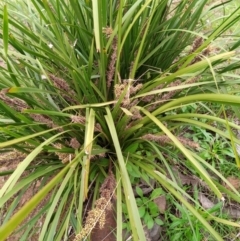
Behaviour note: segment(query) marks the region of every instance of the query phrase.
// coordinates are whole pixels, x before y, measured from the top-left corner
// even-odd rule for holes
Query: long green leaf
[[[42,136],[43,134],[48,133],[55,130],[62,128],[63,127],[58,127],[48,130],[40,132],[39,132],[35,134],[30,135],[18,138],[8,141],[1,143],[0,144],[0,148],[5,148],[3,147],[11,146],[18,143],[23,142],[38,136]],[[66,132],[62,132],[63,135]],[[0,129],[1,131],[1,127]]]
[[[183,105],[183,104],[199,102],[200,101],[204,101],[209,102],[226,104],[235,105],[240,105],[240,99],[238,96],[234,96],[229,94],[198,94],[194,95],[191,95],[179,98],[175,100],[171,101],[166,104],[163,105],[151,113],[155,116],[159,115],[159,114],[172,108],[177,108]],[[148,119],[149,118],[145,118],[139,122],[142,124],[147,123]]]
[[[58,136],[62,135],[62,133],[58,133],[45,141],[40,145],[33,150],[18,166],[18,167],[9,178],[5,183],[3,187],[1,188],[0,193],[0,199],[4,194],[5,192],[9,192],[13,187],[16,183],[22,174],[25,170],[38,154],[42,151],[44,146],[47,145],[55,140]]]
[[[59,202],[61,199],[61,204],[63,200],[63,193],[66,188],[71,188],[69,181],[72,176],[73,172],[74,172],[76,167],[78,164],[77,160],[76,162],[75,160],[74,162],[71,166],[71,167],[66,174],[64,178],[61,182],[61,184],[56,193],[49,209],[46,216],[41,232],[39,236],[39,240],[44,240],[44,237],[46,237],[47,230],[50,224],[51,219],[53,214],[54,213]],[[61,221],[59,220],[60,219],[56,220],[56,216],[54,220],[55,222],[55,229],[51,223],[51,229],[49,235],[47,236],[47,240],[54,240],[54,237],[56,232],[57,224]],[[67,202],[66,197],[65,198],[65,202]],[[59,209],[58,207],[58,211],[59,213]]]
[[[100,52],[101,51],[100,36],[100,31],[101,33],[99,22],[99,13],[98,0],[92,0],[92,6],[93,16],[94,28],[94,32],[96,47],[97,52]]]
[[[218,197],[218,198],[223,199],[223,195],[222,194],[218,189],[214,183],[211,179],[209,175],[206,171],[191,154],[183,145],[167,128],[154,116],[149,112],[143,108],[139,107],[138,109],[139,109],[155,123],[173,142],[177,148],[179,148],[181,151],[188,159],[196,169],[201,175],[201,176],[211,188],[213,191]]]
[[[211,234],[217,241],[223,241],[222,237],[216,232],[206,220],[205,218],[201,216],[198,212],[191,204],[187,202],[187,200],[183,197],[175,190],[174,190],[166,179],[166,177],[159,172],[157,171],[155,171],[156,175],[155,178],[160,181],[163,186],[164,186],[176,197],[185,205],[204,226]]]
[[[7,58],[8,50],[8,32],[9,28],[8,23],[8,14],[7,5],[4,5],[3,22],[3,34],[4,50],[5,55]]]
[[[30,200],[15,214],[14,215],[7,223],[0,227],[0,241],[4,241],[17,227],[31,212],[52,189],[55,186],[60,182],[65,174],[69,169],[73,163],[70,163],[60,172],[45,186]]]
[[[95,111],[92,109],[87,109],[86,121],[84,145],[84,150],[85,154],[83,158],[82,176],[81,179],[82,180],[81,185],[82,191],[84,195],[84,200],[87,199],[88,191],[89,174],[90,166],[90,161],[92,150],[92,149],[94,138],[95,118]]]
[[[118,161],[120,169],[120,173],[122,178],[122,182],[124,190],[125,198],[126,203],[130,220],[132,233],[133,235],[133,240],[136,241],[146,241],[146,240],[143,228],[139,214],[131,184],[128,173],[126,167],[125,161],[122,153],[118,137],[116,131],[114,123],[109,108],[106,108],[107,114],[105,117],[106,120],[108,125],[117,156]]]

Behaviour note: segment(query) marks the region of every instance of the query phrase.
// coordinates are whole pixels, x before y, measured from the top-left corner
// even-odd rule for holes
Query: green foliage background
[[[215,222],[239,228],[239,224],[232,222],[225,218],[215,216],[202,208],[197,200],[189,196],[173,175],[172,166],[180,165],[203,180],[217,199],[223,201],[225,195],[239,203],[239,194],[218,169],[213,167],[199,153],[198,146],[191,137],[182,137],[186,127],[190,128],[196,127],[215,133],[231,143],[234,153],[236,167],[240,166],[235,146],[240,143],[233,132],[240,129],[238,125],[226,118],[225,110],[229,109],[237,115],[240,99],[230,86],[238,86],[240,80],[230,72],[239,68],[238,48],[240,41],[234,38],[227,49],[217,45],[218,39],[239,20],[239,7],[224,17],[214,30],[206,33],[200,20],[206,12],[210,12],[216,8],[206,7],[207,1],[181,1],[177,3],[165,0],[90,1],[36,0],[6,1],[1,4],[1,29],[2,47],[1,56],[5,62],[0,71],[1,148],[3,153],[13,149],[25,154],[25,158],[12,173],[0,191],[0,208],[6,210],[6,204],[11,202],[0,230],[0,240],[5,240],[24,220],[39,203],[47,197],[49,201],[39,211],[39,215],[46,214],[45,219],[39,234],[39,240],[68,240],[68,232],[69,226],[76,236],[83,228],[84,203],[89,194],[93,195],[93,202],[99,198],[99,188],[112,171],[116,181],[116,240],[122,240],[123,217],[123,206],[125,207],[133,240],[146,240],[133,188],[142,179],[149,184],[153,178],[156,182],[156,188],[161,187],[165,193],[170,193],[175,206],[183,205],[185,211],[217,240],[224,240],[210,222]],[[17,212],[13,212],[19,200],[19,193],[23,194],[31,183],[38,180],[42,182],[36,195]],[[28,226],[21,240],[26,240],[34,234],[38,213],[35,217],[27,221]],[[219,114],[213,110],[209,115],[208,104],[216,103],[224,110]],[[231,186],[231,191],[226,191],[222,183],[214,181],[210,173],[214,173],[221,180]],[[198,113],[187,111],[197,105]]]

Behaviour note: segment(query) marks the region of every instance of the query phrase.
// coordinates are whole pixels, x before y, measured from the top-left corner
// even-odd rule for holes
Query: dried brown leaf
[[[227,179],[230,183],[236,190],[240,190],[240,179],[236,177],[231,176],[227,178]],[[223,185],[228,189],[231,190],[231,186],[230,188],[227,184]]]
[[[212,208],[215,204],[204,195],[205,194],[199,193],[199,201],[201,204],[203,208],[208,209]]]
[[[162,196],[160,196],[154,199],[154,203],[158,206],[160,213],[164,214],[165,210],[166,212],[167,206],[166,198],[163,194]]]

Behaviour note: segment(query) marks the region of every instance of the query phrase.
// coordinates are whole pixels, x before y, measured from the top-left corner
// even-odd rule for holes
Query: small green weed
[[[164,194],[164,192],[162,188],[155,188],[149,195],[145,196],[144,195],[143,190],[137,186],[135,189],[136,191],[136,195],[139,197],[136,197],[136,201],[138,208],[139,214],[142,220],[143,225],[147,227],[149,230],[153,228],[154,224],[160,225],[160,226],[164,224],[164,223],[160,217],[159,218],[160,212],[159,208],[157,205],[154,201],[154,199]],[[128,221],[124,223],[124,227],[128,232],[130,229],[130,225]],[[127,210],[125,205],[123,203],[123,212],[125,217],[127,217]]]

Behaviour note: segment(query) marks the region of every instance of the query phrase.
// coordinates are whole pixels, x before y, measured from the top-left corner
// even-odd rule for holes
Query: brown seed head
[[[69,146],[70,146],[74,149],[78,149],[80,147],[80,143],[78,142],[77,138],[72,138],[69,144]]]

